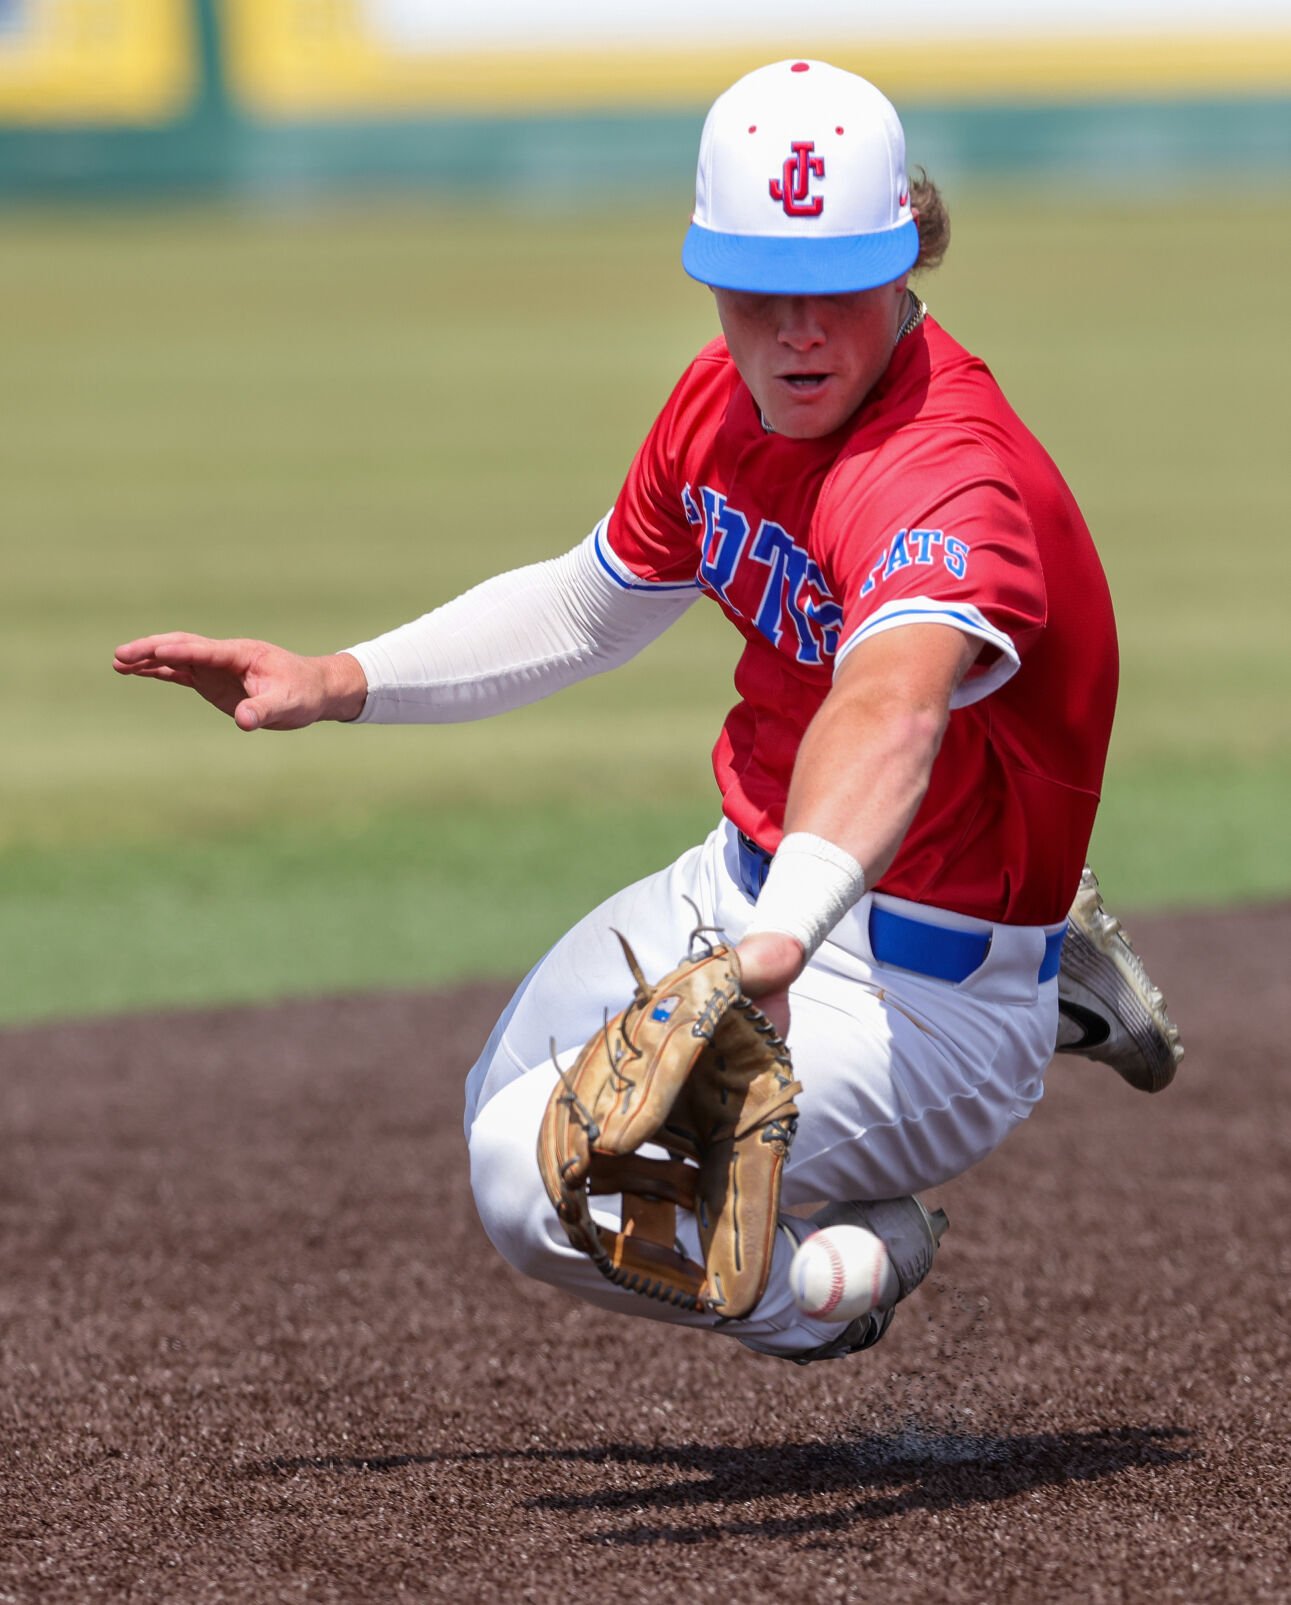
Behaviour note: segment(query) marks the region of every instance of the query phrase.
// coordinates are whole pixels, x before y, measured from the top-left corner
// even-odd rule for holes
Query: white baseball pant
[[[1057,928],[995,925],[869,893],[837,926],[791,990],[790,1048],[802,1091],[798,1129],[783,1174],[782,1209],[799,1211],[816,1202],[891,1198],[942,1185],[989,1154],[1040,1099],[1057,1029],[1057,986],[1051,972]],[[732,943],[740,940],[754,903],[742,880],[737,833],[723,820],[706,841],[665,869],[617,893],[566,933],[521,983],[467,1080],[465,1121],[475,1201],[488,1238],[514,1268],[613,1311],[723,1331],[762,1352],[790,1355],[836,1337],[839,1328],[802,1316],[792,1301],[787,1274],[793,1245],[780,1234],[766,1293],[749,1317],[734,1321],[684,1311],[615,1287],[569,1242],[544,1189],[536,1159],[538,1128],[556,1078],[550,1047],[566,1069],[605,1017],[623,1007],[633,987],[614,930],[627,935],[648,978],[657,979],[680,962],[697,919],[720,928]],[[874,907],[943,931],[964,932],[990,939],[984,961],[962,982],[939,980],[874,959],[870,914]],[[693,1258],[700,1257],[691,1219],[679,1212],[681,1246]],[[617,1227],[616,1199],[598,1200],[596,1213]],[[797,1215],[786,1222],[800,1238],[807,1228]]]

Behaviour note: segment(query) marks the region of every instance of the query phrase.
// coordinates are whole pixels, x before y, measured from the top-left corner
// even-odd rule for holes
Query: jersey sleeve
[[[699,438],[716,424],[727,401],[724,368],[710,347],[694,361],[680,380],[637,453],[615,504],[596,532],[596,553],[606,572],[627,588],[698,588],[703,522],[685,478],[685,464]]]
[[[1009,680],[1046,621],[1047,603],[1044,575],[1035,537],[1019,492],[990,448],[971,438],[949,439],[933,434],[885,464],[869,464],[863,476],[844,464],[819,516],[829,520],[825,536],[831,583],[843,609],[835,666],[868,637],[909,624],[938,624],[955,628],[983,642],[983,651],[951,701],[954,708],[976,702]]]

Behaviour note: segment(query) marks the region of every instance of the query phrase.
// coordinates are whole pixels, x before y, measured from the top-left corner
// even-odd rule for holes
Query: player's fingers
[[[149,678],[190,688],[195,688],[193,677],[188,670],[165,665],[145,664],[134,666],[120,666],[114,662],[114,667],[121,673],[136,677]]]
[[[124,660],[115,655],[111,666],[115,672],[124,675],[162,678],[178,671],[174,666],[163,664],[152,658],[144,658]]]
[[[114,654],[114,664],[128,665],[141,662],[156,656],[158,652],[169,653],[182,645],[205,641],[209,639],[186,632],[165,632],[139,638],[116,647]]]
[[[188,634],[176,634],[147,638],[118,650],[117,660],[127,665],[133,663],[220,672],[243,678],[255,663],[272,650],[263,642],[241,639],[214,639]]]

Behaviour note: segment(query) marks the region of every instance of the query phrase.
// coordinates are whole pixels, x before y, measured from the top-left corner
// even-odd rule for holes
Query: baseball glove
[[[636,985],[633,1000],[588,1042],[549,1098],[539,1136],[538,1157],[545,1187],[572,1243],[618,1286],[684,1308],[738,1318],[752,1311],[765,1290],[777,1228],[781,1171],[796,1126],[795,1081],[787,1047],[765,1016],[741,993],[738,963],[726,947],[709,945],[696,931],[687,960],[651,987],[624,936],[618,936]],[[689,1259],[675,1242],[678,1205],[696,1216],[704,1264]],[[621,1230],[596,1224],[589,1201],[597,1195],[622,1195]],[[640,1152],[648,1144],[666,1151],[666,1159]]]

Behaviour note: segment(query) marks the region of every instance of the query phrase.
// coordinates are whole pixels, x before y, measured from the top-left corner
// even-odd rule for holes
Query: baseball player
[[[839,1327],[805,1315],[792,1300],[787,1269],[800,1240],[821,1220],[865,1223],[887,1242],[903,1298],[927,1275],[946,1219],[917,1198],[983,1159],[1037,1104],[1054,1047],[1103,1059],[1145,1091],[1167,1084],[1182,1050],[1162,1002],[1084,868],[1114,711],[1118,655],[1108,588],[1085,522],[1056,467],[1009,406],[987,368],[937,324],[908,280],[941,261],[949,226],[936,186],[907,172],[903,131],[891,104],[867,81],[818,61],[783,61],[749,73],[716,101],[704,127],[684,269],[712,289],[722,333],[685,370],[637,454],[611,512],[568,554],[492,580],[400,629],[329,658],[302,658],[266,643],[158,635],[118,648],[117,670],[191,686],[249,730],[294,728],[320,720],[445,722],[500,713],[627,661],[703,597],[744,637],[733,707],[713,752],[723,812],[711,834],[666,869],[616,894],[563,937],[522,982],[468,1077],[466,1119],[474,1196],[489,1239],[520,1270],[617,1311],[718,1329],[756,1350],[804,1362],[868,1348],[888,1327],[891,1306]],[[610,1284],[566,1236],[534,1162],[538,1131],[561,1074],[624,999],[623,931],[648,977],[672,968],[698,924],[726,933],[748,993],[785,1032],[803,1092],[782,1185],[780,1228],[763,1297],[743,1319],[653,1302]],[[697,1226],[683,1214],[676,1230],[693,1254]]]

